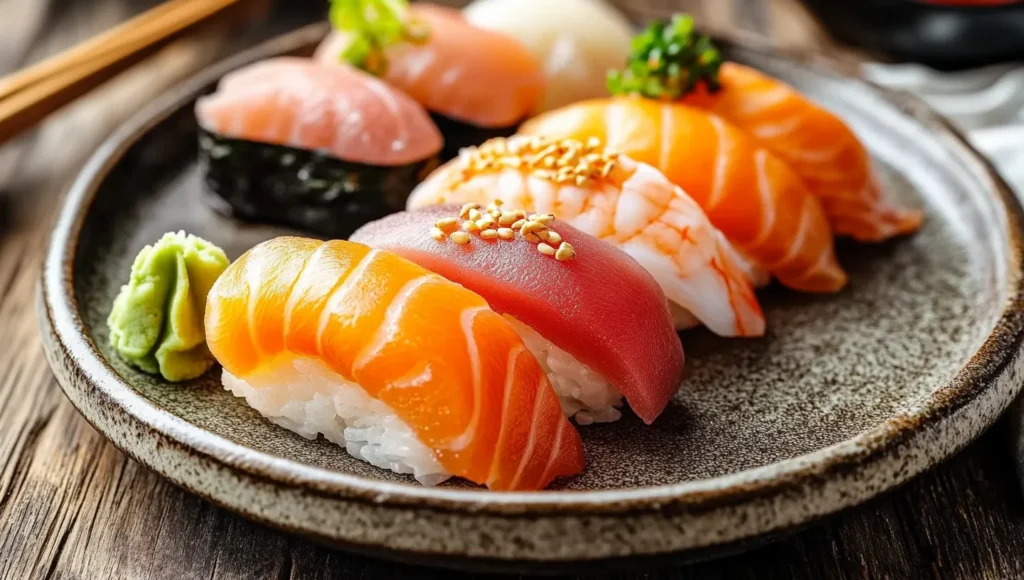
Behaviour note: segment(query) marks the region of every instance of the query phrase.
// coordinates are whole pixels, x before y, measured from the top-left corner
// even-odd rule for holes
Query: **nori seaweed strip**
[[[345,238],[365,223],[402,210],[410,193],[439,164],[436,156],[411,164],[400,166],[374,166],[340,160],[323,153],[278,145],[227,138],[200,128],[200,160],[211,195],[211,204],[220,211],[238,219],[289,226],[328,238]]]
[[[477,146],[492,138],[503,137],[508,137],[516,133],[520,125],[518,123],[508,127],[490,128],[483,128],[436,113],[431,112],[431,117],[439,129],[444,139],[444,147],[441,153],[442,161],[447,161],[458,156],[460,149],[471,146]]]

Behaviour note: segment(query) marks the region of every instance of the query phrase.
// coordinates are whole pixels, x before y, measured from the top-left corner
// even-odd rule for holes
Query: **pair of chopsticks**
[[[118,74],[176,34],[220,14],[241,0],[170,0],[106,32],[40,63],[0,79],[0,145],[41,121],[53,112]]]

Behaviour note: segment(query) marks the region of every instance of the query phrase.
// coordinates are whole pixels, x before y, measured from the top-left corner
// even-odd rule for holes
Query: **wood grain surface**
[[[451,578],[449,573],[384,562],[329,549],[247,521],[176,488],[121,454],[85,423],[60,392],[43,358],[35,318],[35,287],[49,228],[65,188],[87,156],[116,124],[159,91],[240,44],[293,25],[278,14],[272,27],[235,42],[213,30],[176,42],[97,93],[67,109],[37,131],[0,150],[0,470],[0,578],[432,578]],[[1024,506],[1003,429],[998,426],[958,456],[893,493],[748,553],[685,567],[634,571],[614,578],[1024,578]],[[38,59],[128,17],[152,4],[152,0],[0,0],[3,30],[0,40],[0,73]],[[705,26],[718,31],[768,32],[784,46],[836,50],[795,2],[780,0],[765,5],[749,0],[694,0],[689,3]],[[643,2],[645,8],[665,11],[679,1]],[[308,0],[310,14],[322,8],[318,0]]]

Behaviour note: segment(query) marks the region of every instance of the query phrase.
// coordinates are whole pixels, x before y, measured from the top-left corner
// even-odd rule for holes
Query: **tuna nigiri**
[[[201,160],[206,170],[206,182],[221,202],[234,216],[304,228],[325,236],[348,236],[358,225],[402,208],[408,191],[437,165],[437,155],[442,147],[441,135],[425,110],[411,98],[367,74],[348,67],[325,67],[307,59],[283,57],[253,64],[224,76],[215,92],[198,100],[195,111],[201,128]]]
[[[507,35],[472,26],[457,9],[420,2],[406,8],[404,0],[335,0],[331,19],[337,29],[317,50],[315,58],[324,63],[336,64],[345,61],[380,75],[386,82],[411,96],[433,114],[445,137],[445,152],[451,158],[461,147],[481,142],[490,137],[510,134],[538,105],[543,95],[545,82],[541,64],[521,42]],[[404,30],[403,34],[382,36],[378,31]]]
[[[616,408],[623,395],[637,415],[650,424],[662,411],[681,383],[684,350],[675,332],[664,294],[650,274],[624,252],[550,216],[531,216],[497,200],[486,209],[479,204],[433,206],[392,215],[361,228],[350,239],[399,254],[483,296],[494,310],[511,318],[551,380],[567,414],[582,423],[615,421],[621,415]]]
[[[821,202],[836,234],[851,236],[862,241],[878,241],[897,235],[914,232],[921,226],[921,211],[901,208],[885,198],[873,173],[870,156],[853,131],[837,116],[809,100],[790,86],[746,66],[731,62],[723,64],[718,78],[719,90],[711,93],[704,84],[682,100],[687,104],[707,109],[745,131],[789,165]]]
[[[723,336],[761,336],[765,322],[744,264],[694,201],[653,167],[608,153],[600,144],[515,137],[493,140],[442,167],[417,188],[409,198],[409,208],[448,203],[488,203],[500,198],[511,206],[543,214],[551,214],[582,231],[610,243],[625,251],[652,274],[675,307],[676,322],[682,327],[692,325],[695,318]]]
[[[452,474],[497,490],[530,490],[543,488],[555,478],[581,472],[583,465],[582,442],[562,412],[546,375],[509,322],[489,308],[484,298],[397,255],[345,241],[323,242],[285,236],[258,245],[233,263],[211,289],[206,310],[206,332],[210,350],[224,368],[224,386],[276,423],[312,439],[319,433],[376,466],[414,475],[423,483],[437,483]]]
[[[846,284],[846,276],[835,257],[832,231],[819,202],[788,166],[741,131],[714,115],[685,105],[636,97],[613,97],[582,102],[536,117],[523,126],[521,133],[549,138],[585,140],[595,138],[604,141],[607,147],[660,170],[703,208],[711,222],[755,265],[776,277],[782,284],[797,290],[812,292],[835,292]]]

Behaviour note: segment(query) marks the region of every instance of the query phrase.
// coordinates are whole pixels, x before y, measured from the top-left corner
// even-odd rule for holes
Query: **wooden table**
[[[0,409],[0,577],[15,579],[42,577],[91,578],[417,578],[450,577],[447,573],[382,562],[327,549],[245,520],[174,487],[117,451],[81,419],[60,391],[42,355],[34,312],[36,283],[50,223],[69,180],[87,156],[116,123],[158,91],[229,48],[220,34],[208,34],[170,47],[150,61],[54,119],[36,133],[0,151]],[[1003,427],[998,426],[958,456],[893,493],[772,544],[741,555],[669,570],[636,572],[622,577],[695,578],[1024,577],[1024,503],[1013,473],[1013,462]],[[48,16],[44,0],[0,0],[5,29],[0,38],[0,73],[40,57],[102,29],[151,3],[145,0],[52,0]],[[790,46],[828,43],[793,3],[779,0],[766,15]],[[712,27],[765,22],[753,12],[734,9],[744,2],[705,0],[701,20]]]

